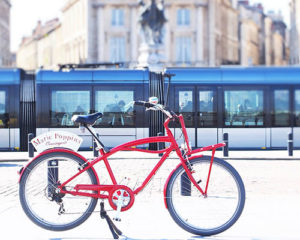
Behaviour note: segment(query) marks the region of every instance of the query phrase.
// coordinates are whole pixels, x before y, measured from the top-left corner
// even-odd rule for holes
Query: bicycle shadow
[[[185,238],[146,238],[148,237],[142,238],[134,238],[122,235],[123,236],[120,236],[119,240],[201,240],[199,239],[206,240],[254,240],[273,239],[271,238],[265,237],[267,238],[262,237],[240,236],[206,236],[208,237],[200,236],[192,236]],[[77,238],[66,237],[62,238],[49,238],[49,240],[113,240],[113,238]]]
[[[21,167],[24,165],[9,163],[0,163],[0,167]]]
[[[195,236],[189,237],[185,239],[181,238],[133,238],[126,236],[120,236],[119,240],[197,240],[201,239],[206,240],[204,239],[215,240],[224,240],[224,238],[218,237],[207,237]],[[67,238],[69,237],[65,238],[66,237],[62,238],[49,238],[49,240],[111,240],[114,238]],[[260,239],[256,239],[254,240],[258,240]],[[251,240],[253,240],[252,238]]]

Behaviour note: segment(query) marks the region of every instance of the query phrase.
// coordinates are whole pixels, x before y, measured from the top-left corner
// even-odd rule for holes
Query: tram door
[[[272,94],[272,110],[271,114],[272,118],[271,117],[272,122],[271,135],[271,148],[282,148],[287,147],[287,145],[288,133],[292,131],[291,124],[291,118],[290,109],[291,111],[290,93],[289,89],[284,89],[280,88],[282,89],[273,89]]]
[[[195,93],[194,88],[190,87],[192,88],[176,88],[175,91],[175,106],[176,112],[183,115],[185,122],[186,127],[188,136],[192,147],[196,147],[195,137],[196,133],[194,132],[196,131],[195,124]],[[183,140],[183,135],[181,129],[177,126],[175,126],[174,131],[174,135],[177,140],[178,138],[178,143],[181,143]]]
[[[218,141],[217,117],[217,104],[216,91],[213,89],[208,89],[202,88],[204,89],[198,89],[197,94],[198,92],[197,101],[197,143],[197,147],[201,147],[216,144]]]
[[[7,100],[7,91],[3,90],[0,90],[0,133],[2,137],[1,136],[0,144],[0,148],[9,148],[10,146],[10,141],[12,132],[9,128],[9,114],[7,113],[8,109],[7,103],[6,98]]]
[[[293,131],[294,137],[294,147],[300,148],[300,89],[296,89],[294,93],[294,111],[295,119],[294,123],[295,123]]]

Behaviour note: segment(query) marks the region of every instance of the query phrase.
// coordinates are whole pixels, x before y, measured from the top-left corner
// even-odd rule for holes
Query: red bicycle
[[[225,146],[224,142],[214,145],[194,150],[189,146],[189,141],[182,114],[178,115],[154,101],[150,102],[136,101],[135,105],[143,106],[151,110],[159,110],[167,116],[164,125],[166,132],[166,136],[151,137],[129,142],[108,150],[97,137],[92,125],[102,116],[101,112],[89,115],[73,115],[73,121],[86,128],[93,136],[97,140],[100,156],[90,162],[78,153],[67,149],[55,149],[44,151],[36,157],[25,167],[20,172],[20,201],[23,208],[28,217],[39,226],[49,230],[60,231],[71,229],[83,223],[95,209],[98,199],[102,200],[100,204],[101,210],[101,217],[106,219],[114,237],[118,238],[121,233],[116,227],[106,213],[104,206],[104,200],[108,200],[109,204],[116,212],[115,220],[119,220],[120,212],[129,210],[134,203],[135,198],[144,188],[173,151],[178,155],[180,162],[170,174],[165,184],[164,193],[165,205],[174,221],[181,227],[191,233],[204,236],[217,234],[224,231],[233,225],[241,215],[245,202],[245,190],[243,182],[237,171],[228,163],[221,159],[214,157],[216,149]],[[132,189],[127,186],[118,184],[107,158],[120,151],[138,151],[163,155],[154,168],[139,187]],[[112,183],[108,185],[102,185],[93,165],[103,161],[108,172]],[[168,124],[173,121],[180,124],[185,143],[179,146],[170,129]],[[154,151],[135,147],[137,146],[152,143],[162,143],[167,143],[168,147],[164,149]],[[201,152],[212,150],[212,156],[202,156]]]

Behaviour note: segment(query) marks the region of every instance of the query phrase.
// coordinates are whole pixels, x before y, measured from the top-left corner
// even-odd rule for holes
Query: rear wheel
[[[187,231],[197,235],[207,236],[217,234],[224,231],[233,225],[240,216],[244,207],[245,199],[245,192],[244,185],[241,178],[235,169],[228,163],[221,159],[215,157],[208,186],[207,197],[204,197],[194,185],[190,181],[182,165],[173,173],[167,185],[166,200],[168,209],[170,214],[177,224]],[[205,190],[206,183],[210,165],[210,157],[205,157],[194,159],[190,161],[192,168],[192,172],[193,176],[203,190]]]
[[[28,166],[23,174],[20,184],[19,194],[22,207],[29,218],[39,226],[49,230],[61,231],[71,229],[83,223],[92,213],[97,203],[97,199],[89,197],[75,196],[68,194],[63,194],[59,193],[57,186],[67,180],[78,172],[85,162],[80,158],[72,154],[61,152],[54,152],[39,157]],[[88,169],[66,185],[65,190],[72,190],[76,184],[97,184],[97,179],[94,173],[91,169]]]

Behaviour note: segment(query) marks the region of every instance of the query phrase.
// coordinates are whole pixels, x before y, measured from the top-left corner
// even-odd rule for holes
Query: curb
[[[230,158],[232,157],[223,157],[224,160],[242,160],[240,161],[246,160],[257,161],[264,160],[268,160],[273,161],[273,160],[277,161],[284,160],[295,161],[299,161],[300,159],[300,158],[296,157],[298,158],[285,157],[271,158],[264,158],[266,157],[259,158],[255,157],[251,158],[247,157],[246,158],[240,157]]]

